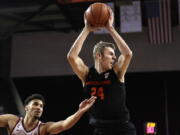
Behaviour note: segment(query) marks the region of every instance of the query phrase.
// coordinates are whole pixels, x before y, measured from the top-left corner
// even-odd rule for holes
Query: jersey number
[[[104,100],[104,91],[103,87],[95,88],[97,87],[92,87],[91,90],[91,96],[97,96],[102,100]]]

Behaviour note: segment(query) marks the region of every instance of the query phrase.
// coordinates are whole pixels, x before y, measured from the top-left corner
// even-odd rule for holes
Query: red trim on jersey
[[[38,135],[40,135],[40,129],[41,125],[45,124],[41,122],[38,126]]]
[[[20,118],[19,118],[15,125],[12,129],[12,130],[11,132],[9,128],[10,134],[11,135],[12,135],[13,131],[19,122],[20,120]]]
[[[31,129],[32,130],[27,131],[24,125],[24,121],[23,123],[24,117],[22,120],[22,126],[27,133],[32,131],[38,126],[39,122],[39,120],[36,125],[36,126]]]

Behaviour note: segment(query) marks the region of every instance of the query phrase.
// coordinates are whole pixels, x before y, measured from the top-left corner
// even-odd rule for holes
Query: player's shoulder
[[[51,125],[56,122],[41,122],[40,127],[40,135],[45,135],[50,133],[50,129],[52,128],[49,128],[53,126]]]
[[[4,114],[2,115],[1,116],[1,117],[3,121],[4,126],[9,127],[10,131],[12,131],[12,130],[19,121],[20,119],[17,115],[11,114]]]
[[[5,114],[1,115],[5,118],[7,118],[9,120],[19,120],[20,119],[19,116],[12,114]]]
[[[45,128],[45,129],[52,125],[54,122],[42,122],[41,120],[41,125],[40,123],[41,128]]]

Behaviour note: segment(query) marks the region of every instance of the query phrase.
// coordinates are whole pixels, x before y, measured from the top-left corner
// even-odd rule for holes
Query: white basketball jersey
[[[39,121],[36,127],[29,131],[26,131],[26,130],[23,125],[23,119],[22,116],[15,126],[12,132],[11,131],[11,135],[39,135],[39,127],[41,123],[41,121]]]

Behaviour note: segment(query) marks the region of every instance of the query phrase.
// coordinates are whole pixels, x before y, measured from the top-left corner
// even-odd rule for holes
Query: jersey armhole
[[[18,120],[12,129],[11,132],[9,128],[10,135],[12,135],[13,132],[18,123],[19,123],[21,119],[20,116]]]
[[[121,79],[119,79],[117,74],[114,69],[113,67],[112,70],[114,73],[114,74],[119,81],[120,83],[124,85],[126,83],[119,80]]]

